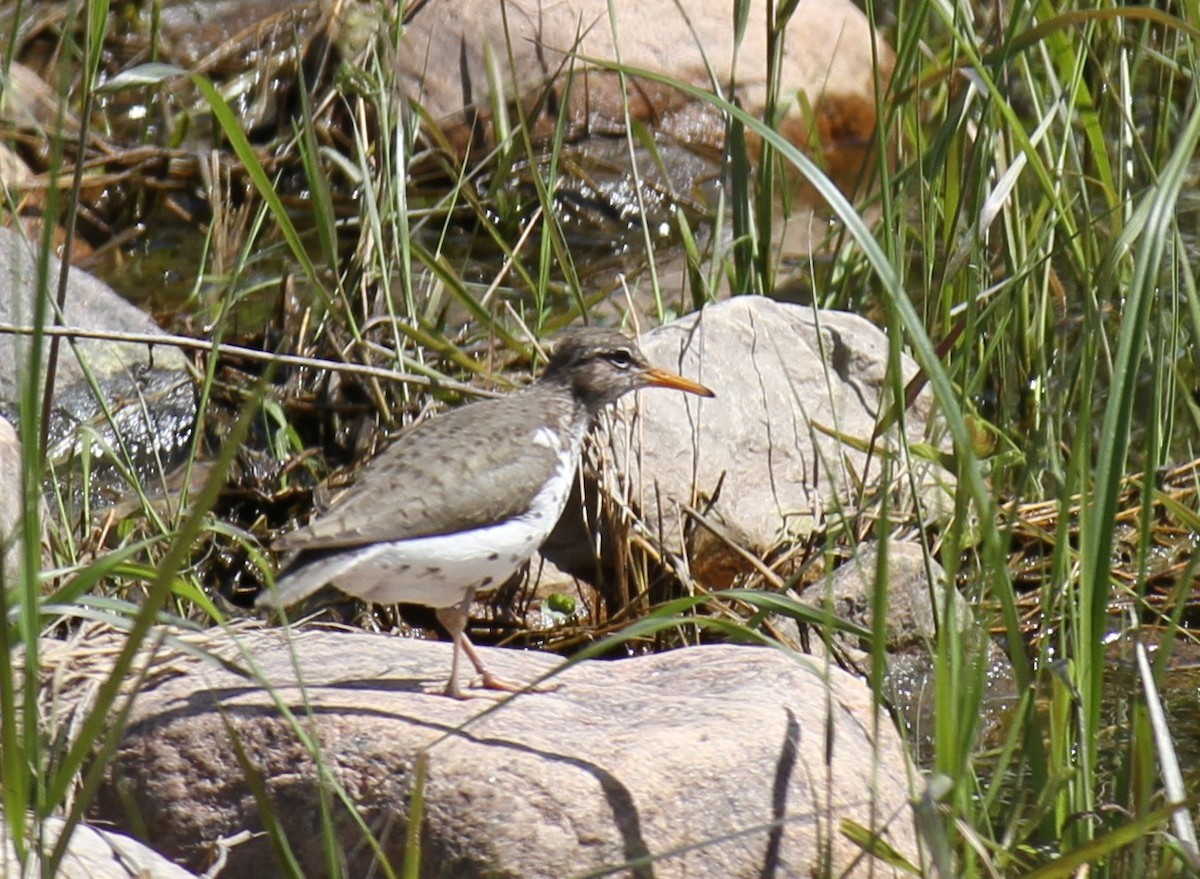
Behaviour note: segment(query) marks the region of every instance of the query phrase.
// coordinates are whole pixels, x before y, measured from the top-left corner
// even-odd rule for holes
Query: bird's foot
[[[489,673],[474,679],[466,690],[452,680],[443,685],[430,683],[423,686],[423,692],[430,695],[440,695],[464,701],[480,698],[495,701],[501,701],[516,693],[525,692],[549,692],[558,689],[558,684],[544,684],[533,686],[500,678]]]
[[[527,692],[538,693],[552,692],[558,690],[561,685],[557,683],[545,682],[537,684],[532,684],[508,680],[484,671],[478,680],[478,685],[473,680],[472,687],[478,686],[484,689],[513,693]]]
[[[506,693],[476,690],[472,687],[464,690],[452,681],[444,685],[430,684],[424,686],[423,690],[426,694],[444,696],[463,701],[479,698],[488,699],[494,701],[499,701],[507,698]]]

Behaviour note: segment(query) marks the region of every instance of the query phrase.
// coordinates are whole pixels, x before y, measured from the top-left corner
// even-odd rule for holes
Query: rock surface
[[[565,120],[567,139],[625,133],[627,117],[692,146],[722,149],[727,127],[723,116],[712,105],[647,77],[629,76],[624,94],[618,74],[597,65],[617,62],[711,92],[715,88],[760,118],[768,100],[768,10],[775,8],[763,0],[750,1],[740,43],[732,26],[733,9],[726,0],[702,0],[682,5],[675,0],[515,0],[481,4],[473,0],[435,0],[421,5],[407,22],[397,58],[401,81],[411,83],[410,96],[438,124],[447,140],[461,151],[490,131],[491,88],[498,78],[506,98],[520,97],[535,134],[549,140]],[[835,181],[852,185],[875,129],[875,77],[886,87],[895,58],[883,40],[875,40],[865,15],[849,0],[807,0],[798,4],[786,30],[779,81],[782,108],[778,127],[792,142],[805,148],[819,142],[826,167]],[[489,72],[489,53],[500,74]]]
[[[947,599],[945,571],[938,562],[928,558],[919,544],[892,540],[887,547],[887,569],[888,603],[886,625],[887,648],[894,651],[927,647],[937,638],[938,620],[944,617],[943,607]],[[872,601],[879,557],[878,544],[860,546],[859,553],[839,566],[820,582],[812,585],[801,594],[800,601],[814,607],[827,608],[840,617],[872,630],[874,623]],[[970,604],[957,590],[951,590],[949,595],[954,604],[954,615],[962,632],[966,633],[979,627]]]
[[[862,450],[874,433],[887,369],[888,337],[866,319],[852,314],[779,303],[760,297],[743,296],[724,301],[645,334],[639,343],[651,362],[707,384],[717,395],[711,399],[646,392],[618,404],[626,418],[613,431],[607,485],[614,494],[640,512],[644,530],[675,555],[685,552],[685,530],[697,538],[687,547],[693,573],[710,588],[721,588],[749,569],[742,558],[700,529],[689,528],[682,504],[700,509],[728,538],[762,559],[777,547],[805,539],[833,510],[855,507],[857,486],[879,484],[882,454],[869,459]],[[563,521],[546,556],[572,573],[585,570],[575,559],[591,542],[580,519]],[[931,419],[932,395],[926,388],[906,412],[907,440],[938,443],[938,424]],[[917,484],[928,489],[921,500],[941,502],[952,477],[936,465],[914,460]],[[912,504],[902,459],[892,463],[893,497],[901,510]],[[909,356],[901,356],[904,383],[912,378],[918,369]],[[882,448],[896,448],[896,429],[878,439]]]
[[[130,837],[85,825],[77,825],[72,833],[67,851],[54,875],[59,879],[195,879],[194,875]],[[17,855],[9,838],[0,841],[0,876],[23,876]],[[45,824],[47,849],[56,844],[65,822],[58,818],[49,818]],[[39,866],[35,864],[23,875],[41,875]]]
[[[979,736],[986,741],[1001,728],[1017,699],[1012,666],[1006,655],[988,636],[969,601],[956,589],[947,587],[945,570],[936,561],[929,559],[920,544],[893,540],[887,546],[887,593],[886,646],[888,653],[888,667],[882,690],[919,748],[932,746],[936,713],[935,686],[935,658],[939,621],[949,619],[946,601],[950,600],[966,657],[984,664],[984,710],[980,719]],[[798,597],[801,602],[830,611],[871,631],[874,624],[873,600],[879,554],[878,544],[868,544],[819,583],[813,584]],[[866,676],[870,662],[861,651],[867,647],[839,635],[847,656],[863,658],[859,670]]]
[[[56,369],[49,455],[60,460],[70,457],[77,446],[77,428],[83,425],[96,443],[130,451],[133,469],[155,474],[162,472],[157,455],[169,456],[186,447],[195,415],[194,392],[183,354],[174,346],[105,339],[78,339],[73,346],[64,338],[60,344]],[[79,329],[167,338],[151,318],[100,281],[78,268],[70,269],[61,325]],[[33,325],[35,303],[40,295],[36,247],[15,230],[0,228],[0,324],[28,327]],[[0,403],[15,407],[30,358],[32,336],[6,332],[0,334]],[[47,295],[55,296],[61,262],[52,254],[47,261]],[[87,379],[88,372],[94,377],[104,399],[103,407]],[[93,475],[102,483],[109,471],[100,460]],[[43,363],[48,359],[49,339],[43,345]],[[53,326],[53,311],[48,312],[46,326]],[[102,412],[105,406],[113,415],[111,422]]]
[[[176,349],[166,345],[152,348],[145,343],[84,339],[77,342],[78,355],[73,354],[66,340],[62,341],[56,378],[56,393],[61,393],[86,381],[81,359],[101,382],[120,376],[130,376],[150,368],[176,371],[185,368],[185,357]],[[68,276],[67,293],[61,324],[82,329],[166,336],[149,316],[114,292],[108,285],[79,269],[71,269]],[[33,325],[34,305],[39,294],[36,243],[28,241],[18,232],[0,227],[0,323],[26,327]],[[12,402],[19,398],[22,377],[29,359],[30,336],[4,333],[0,335],[0,400]],[[55,256],[49,256],[47,273],[50,296],[55,295],[61,264]],[[49,305],[46,325],[53,325],[53,305]]]
[[[888,844],[916,863],[917,853],[908,803],[908,763],[890,720],[875,717],[867,687],[841,671],[765,648],[710,646],[613,662],[587,661],[561,671],[555,692],[523,695],[495,709],[489,700],[456,701],[422,693],[423,684],[445,676],[451,645],[377,636],[308,630],[294,632],[290,646],[279,632],[240,634],[244,655],[224,646],[225,657],[254,663],[320,746],[322,763],[360,813],[396,869],[401,864],[418,755],[427,754],[421,876],[560,878],[635,862],[611,875],[670,877],[720,876],[899,875],[891,868],[862,854],[839,830],[847,820],[883,832]],[[197,869],[209,861],[214,840],[245,829],[262,830],[262,813],[230,740],[231,734],[266,795],[306,876],[325,875],[319,786],[312,758],[267,691],[244,677],[184,657],[170,664],[179,673],[142,692],[98,802],[96,817],[142,828],[159,850]],[[230,850],[222,877],[269,876],[278,870],[268,838],[260,835]],[[352,875],[365,875],[373,856],[344,807],[333,807],[333,833]],[[528,680],[560,663],[554,656],[487,649],[486,662],[502,675]],[[299,660],[306,691],[297,690],[293,656]],[[340,802],[326,785],[326,803]]]
[[[23,550],[19,528],[24,515],[23,494],[23,471],[21,445],[13,426],[4,418],[0,416],[0,588],[5,588],[14,583],[22,564]]]

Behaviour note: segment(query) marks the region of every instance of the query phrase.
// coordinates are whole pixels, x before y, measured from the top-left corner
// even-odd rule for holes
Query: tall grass
[[[949,523],[922,536],[927,550],[971,597],[1011,659],[1017,699],[999,740],[981,742],[979,724],[986,696],[984,653],[945,602],[934,648],[936,714],[925,788],[914,792],[931,875],[1091,876],[1195,875],[1183,826],[1159,792],[1158,767],[1171,765],[1170,719],[1151,709],[1153,688],[1170,687],[1168,654],[1176,638],[1194,638],[1181,624],[1193,570],[1189,566],[1165,616],[1146,600],[1160,514],[1196,526],[1200,513],[1169,498],[1154,482],[1159,468],[1196,457],[1195,355],[1200,313],[1192,267],[1197,233],[1179,202],[1194,181],[1200,119],[1193,88],[1200,9],[1193,2],[1171,9],[1016,4],[1000,12],[926,0],[897,0],[885,32],[896,49],[895,74],[879,101],[881,149],[872,168],[870,212],[836,189],[816,162],[738,106],[699,88],[673,83],[723,111],[730,121],[732,244],[715,234],[706,247],[680,215],[695,306],[716,295],[723,278],[739,291],[770,290],[792,268],[777,263],[775,212],[796,175],[813,184],[839,222],[826,255],[803,268],[817,304],[877,314],[892,342],[891,417],[903,417],[899,351],[913,354],[949,428],[958,495]],[[314,106],[304,102],[294,147],[313,185],[315,248],[305,238],[218,88],[200,77],[194,81],[265,205],[256,224],[284,243],[329,315],[316,323],[352,340],[357,354],[442,383],[488,368],[463,350],[484,339],[525,357],[527,340],[595,311],[600,296],[583,288],[570,236],[557,220],[557,191],[570,160],[561,130],[549,148],[533,143],[526,119],[495,106],[493,152],[449,169],[452,182],[437,198],[413,198],[406,175],[421,162],[416,119],[395,99],[386,52],[366,58],[345,95],[355,121],[353,155],[333,158],[318,138]],[[0,773],[7,836],[24,856],[40,847],[43,819],[64,811],[78,821],[100,779],[90,746],[111,753],[127,703],[119,693],[123,675],[173,592],[186,609],[203,593],[178,575],[190,543],[203,528],[236,445],[230,442],[213,479],[191,510],[90,564],[58,557],[61,579],[48,596],[43,592],[40,456],[29,455],[23,488],[23,569],[0,592]],[[151,582],[140,604],[104,605],[109,621],[130,631],[130,646],[82,727],[91,735],[61,744],[40,714],[38,638],[69,616],[96,615],[83,594],[104,577],[111,596],[139,573]],[[1022,502],[1049,499],[1058,503],[1043,576],[1032,599],[1017,590],[1009,563]],[[876,576],[872,685],[881,688],[886,665],[881,620],[889,602],[887,541],[910,514],[881,501],[872,532],[883,544]],[[326,177],[332,172],[356,179],[362,204],[353,271],[335,259],[339,230]],[[451,226],[469,213],[502,262],[486,284],[450,255]],[[27,450],[42,443],[42,334],[34,335],[21,407],[21,436]],[[1163,634],[1156,662],[1133,688],[1114,678],[1111,642]],[[108,7],[95,1],[77,27],[85,97],[93,87]],[[53,219],[72,215],[49,189],[38,326],[47,325],[57,281],[46,273]],[[633,626],[625,638],[673,629],[704,600],[688,598]],[[1139,470],[1140,519],[1131,539],[1115,531],[1129,476]],[[499,167],[529,174],[531,196],[516,197]],[[1126,577],[1114,577],[1114,551],[1120,540],[1133,541]],[[799,608],[750,592],[750,605],[801,615]],[[652,269],[641,276],[654,290],[656,317],[670,313]],[[671,84],[671,77],[616,64],[617,73]],[[142,67],[142,82],[160,82],[174,70]],[[511,92],[495,59],[493,93]],[[47,876],[63,856],[60,844],[42,864]],[[709,630],[746,634],[725,622],[706,621]],[[414,384],[375,397],[415,397]],[[62,168],[61,135],[56,136],[53,178]],[[454,308],[467,319],[466,332],[445,316]],[[281,426],[280,456],[296,444]],[[206,401],[216,380],[211,366],[201,392]],[[1112,614],[1115,596],[1135,612]],[[646,141],[631,124],[630,150]],[[640,230],[650,252],[658,231]]]
[[[899,141],[902,157],[895,170],[880,164],[887,255],[920,313],[920,332],[935,340],[966,329],[941,361],[953,390],[953,408],[990,428],[1015,454],[976,461],[956,442],[959,466],[989,475],[988,495],[1007,502],[1059,497],[1059,525],[1040,599],[1040,623],[1026,637],[1020,626],[1003,540],[980,543],[962,573],[1005,630],[1020,697],[997,763],[982,763],[970,732],[982,692],[961,684],[981,671],[960,665],[954,626],[945,625],[938,644],[939,696],[935,767],[951,781],[942,824],[965,874],[997,869],[1009,875],[1049,859],[1045,875],[1066,875],[1071,866],[1054,867],[1054,855],[1083,851],[1094,875],[1142,875],[1141,869],[1180,867],[1172,850],[1134,844],[1135,857],[1112,855],[1132,841],[1121,831],[1162,803],[1114,782],[1112,764],[1154,770],[1156,748],[1143,727],[1102,762],[1099,750],[1129,708],[1102,711],[1105,699],[1141,704],[1136,693],[1119,691],[1112,678],[1109,644],[1117,632],[1136,638],[1145,610],[1130,622],[1109,613],[1118,585],[1112,575],[1118,496],[1131,469],[1152,470],[1194,452],[1195,421],[1176,402],[1187,397],[1197,329],[1189,263],[1195,232],[1181,225],[1176,207],[1196,152],[1200,113],[1188,84],[1197,33],[1183,20],[1147,9],[1056,10],[1039,4],[1011,8],[1001,20],[978,21],[990,12],[919,2],[896,5],[897,73],[883,119]],[[1154,540],[1153,522],[1145,517],[1138,532],[1134,580],[1120,591],[1139,605]],[[943,561],[977,545],[960,518],[943,537]],[[862,297],[843,287],[823,297],[830,303],[854,306]],[[1148,518],[1158,499],[1148,485],[1141,499]],[[997,527],[980,505],[984,532]]]

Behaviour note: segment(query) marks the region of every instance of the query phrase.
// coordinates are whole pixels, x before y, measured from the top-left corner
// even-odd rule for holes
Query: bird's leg
[[[540,684],[535,686],[517,681],[512,681],[496,676],[486,669],[473,644],[464,633],[461,637],[461,647],[481,678],[481,684],[482,688],[506,692],[549,692],[557,689],[559,684]]]
[[[510,692],[521,689],[520,685],[500,686],[495,685],[508,683],[492,676],[486,669],[465,632],[465,628],[469,617],[469,611],[474,595],[473,591],[467,594],[459,604],[444,608],[436,608],[435,613],[439,621],[449,634],[452,642],[452,663],[449,681],[441,692],[447,696],[462,700],[477,697],[487,697],[488,694],[466,692],[459,686],[458,669],[460,653],[465,653],[483,679],[484,686],[490,689],[506,690]]]
[[[471,698],[460,689],[458,682],[458,670],[460,646],[464,641],[469,644],[464,631],[468,619],[470,603],[473,599],[473,592],[467,595],[459,604],[435,610],[436,617],[449,634],[452,642],[452,662],[449,680],[442,692],[449,697],[460,699]]]
[[[466,623],[469,617],[469,608],[473,600],[473,593],[466,595],[463,601],[456,605],[435,610],[437,618],[450,635],[453,645],[451,675],[443,693],[454,698],[465,699],[488,694],[464,693],[458,684],[457,671],[460,651],[465,654],[481,678],[481,686],[486,689],[512,693],[521,691],[546,692],[557,689],[557,685],[541,685],[534,687],[499,677],[489,671],[465,632]]]
[[[471,662],[480,677],[480,684],[483,688],[508,692],[515,692],[524,688],[520,683],[508,681],[492,674],[484,665],[473,644],[464,632],[461,637],[461,648]]]

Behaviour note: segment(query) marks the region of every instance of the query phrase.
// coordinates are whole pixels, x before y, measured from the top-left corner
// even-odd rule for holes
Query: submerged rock
[[[964,662],[982,664],[983,684],[982,712],[976,734],[984,742],[994,741],[1016,701],[1013,667],[1006,654],[990,638],[970,602],[947,581],[945,570],[917,543],[891,540],[887,546],[887,614],[885,629],[888,670],[881,690],[921,754],[927,752],[934,741],[936,710],[936,651],[940,621],[955,620]],[[877,544],[860,545],[858,553],[800,594],[800,601],[872,630],[874,626],[873,597],[875,593],[880,549]],[[834,636],[843,649],[842,655],[854,660],[864,677],[869,671],[869,659],[863,651],[869,646],[840,633]]]
[[[464,153],[476,146],[489,149],[493,127],[489,118],[497,101],[520,101],[535,136],[547,141],[561,134],[568,140],[625,134],[629,121],[693,147],[723,151],[727,130],[725,114],[712,103],[676,87],[674,82],[735,101],[752,116],[763,118],[770,95],[768,4],[760,0],[748,3],[744,33],[735,33],[732,6],[724,0],[680,4],[675,0],[642,0],[638,2],[514,0],[481,4],[471,0],[434,0],[421,4],[406,23],[396,62],[402,84],[448,143]],[[852,189],[875,131],[875,90],[887,85],[895,58],[889,47],[873,34],[867,18],[850,0],[807,0],[797,5],[783,33],[778,81],[778,129],[793,143],[807,150],[815,145],[828,172],[845,187]],[[611,66],[622,65],[626,78]]]
[[[412,176],[420,180],[428,171],[454,174],[466,164],[497,154],[517,153],[504,161],[508,203],[538,203],[529,168],[553,154],[554,214],[579,254],[581,248],[596,247],[596,257],[577,262],[605,277],[603,250],[619,262],[618,272],[632,273],[639,262],[620,258],[641,253],[648,237],[668,252],[660,274],[666,291],[683,286],[688,274],[669,246],[685,225],[703,248],[731,247],[728,229],[710,241],[711,217],[728,201],[732,154],[752,165],[761,159],[761,138],[751,122],[733,121],[727,107],[734,104],[755,120],[770,120],[770,127],[811,158],[844,193],[864,193],[877,147],[876,93],[888,87],[895,55],[852,0],[807,0],[796,5],[775,46],[769,44],[769,13],[779,8],[761,0],[745,3],[744,31],[734,28],[734,7],[725,0],[679,3],[675,0],[569,0],[508,0],[483,4],[472,0],[433,0],[415,6],[394,49],[397,87],[413,106],[425,142]],[[787,209],[776,214],[770,233],[783,254],[793,257],[814,252],[830,233],[830,210],[816,188],[787,161]],[[534,154],[526,156],[524,138],[510,133],[527,129]]]

